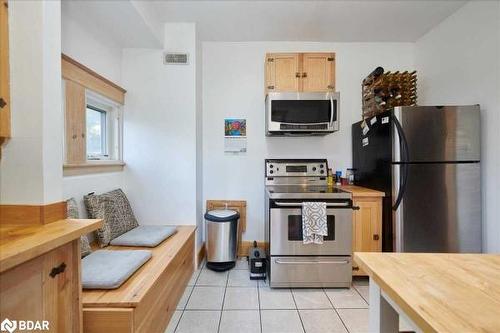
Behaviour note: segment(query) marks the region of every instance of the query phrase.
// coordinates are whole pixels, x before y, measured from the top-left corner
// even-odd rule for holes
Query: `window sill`
[[[124,161],[112,160],[92,160],[84,163],[74,164],[63,164],[63,176],[72,176],[90,174],[102,173],[115,172],[122,172],[125,165]]]

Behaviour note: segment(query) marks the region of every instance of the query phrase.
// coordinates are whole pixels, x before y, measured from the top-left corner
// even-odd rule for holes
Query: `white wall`
[[[123,83],[127,88],[124,115],[124,157],[127,164],[125,175],[125,186],[137,217],[144,224],[197,224],[196,203],[196,88],[196,53],[195,28],[194,24],[165,24],[165,50],[177,52],[188,52],[190,56],[190,65],[164,65],[162,59],[163,50],[141,49],[124,49],[122,68]]]
[[[10,64],[11,93],[12,137],[2,149],[2,157],[0,161],[0,195],[2,204],[46,204],[60,201],[62,197],[62,134],[61,130],[63,119],[61,107],[61,63],[60,59],[61,21],[60,2],[21,1],[9,3]]]
[[[88,27],[83,26],[66,13],[63,5],[62,20],[62,52],[66,54],[110,80],[121,85],[121,67],[122,53],[121,49],[115,42],[111,36],[107,35],[105,31],[100,35],[90,34]],[[123,172],[114,172],[110,173],[105,173],[77,176],[70,176],[64,177],[63,184],[63,193],[64,199],[75,197],[79,205],[80,217],[86,217],[87,216],[82,199],[84,195],[90,192],[103,193],[118,188],[124,188]]]
[[[247,200],[247,230],[244,236],[246,240],[264,240],[264,158],[328,158],[330,166],[335,170],[344,170],[351,166],[351,123],[361,120],[361,81],[375,66],[382,66],[389,70],[408,70],[414,68],[414,45],[410,43],[323,43],[277,42],[226,43],[220,42],[204,42],[203,49],[203,199],[236,199]],[[285,138],[265,137],[264,98],[264,60],[266,52],[287,52],[309,51],[336,51],[336,84],[341,97],[340,112],[340,131],[323,137]],[[225,154],[223,148],[223,117],[239,117],[247,119],[248,150],[247,154],[237,155]]]
[[[101,75],[114,82],[120,85],[121,79],[121,48],[104,29],[100,35],[93,34],[89,32],[89,27],[82,26],[79,22],[71,17],[65,10],[65,6],[63,4],[62,21],[62,52],[78,61]]]
[[[424,105],[439,104],[480,104],[482,121],[482,182],[483,204],[483,247],[486,252],[500,252],[500,177],[500,130],[500,1],[473,1],[468,3],[416,42],[416,65],[419,72],[419,103]]]

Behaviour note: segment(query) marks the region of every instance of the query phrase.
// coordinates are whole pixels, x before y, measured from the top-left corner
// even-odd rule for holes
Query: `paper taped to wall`
[[[245,137],[225,137],[224,140],[224,151],[227,152],[238,153],[242,153],[247,151],[247,138]]]

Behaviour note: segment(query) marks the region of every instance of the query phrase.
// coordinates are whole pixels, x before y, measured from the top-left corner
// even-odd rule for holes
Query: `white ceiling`
[[[163,1],[157,0],[62,0],[62,12],[78,21],[94,34],[107,34],[120,46],[126,48],[141,47],[162,48],[163,30],[163,22],[196,22],[199,36],[202,41],[312,41],[335,42],[413,42],[461,7],[467,1],[441,0],[399,0],[380,1],[376,0],[356,1],[350,0],[340,1],[292,0],[275,1],[271,0],[237,1],[233,0]]]
[[[197,22],[201,40],[208,41],[319,41],[342,42],[413,42],[423,35],[463,5],[466,1],[434,1],[430,0],[416,1],[407,0],[403,1],[316,1],[312,0],[300,1],[237,1],[231,0],[215,1],[206,0],[202,1],[139,1],[144,15],[156,22],[155,27],[161,22]]]
[[[61,6],[62,15],[70,17],[76,21],[91,33],[98,36],[104,34],[114,40],[117,46],[124,48],[160,48],[164,45],[162,39],[154,33],[154,29],[143,17],[141,11],[136,8],[133,3],[127,0],[109,1],[75,0],[63,0]]]

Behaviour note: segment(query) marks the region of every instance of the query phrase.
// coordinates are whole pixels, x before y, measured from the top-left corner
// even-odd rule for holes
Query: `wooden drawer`
[[[79,240],[77,239],[36,258],[19,265],[2,273],[0,279],[0,318],[8,318],[14,320],[48,321],[50,332],[81,332],[80,283],[80,249]]]

